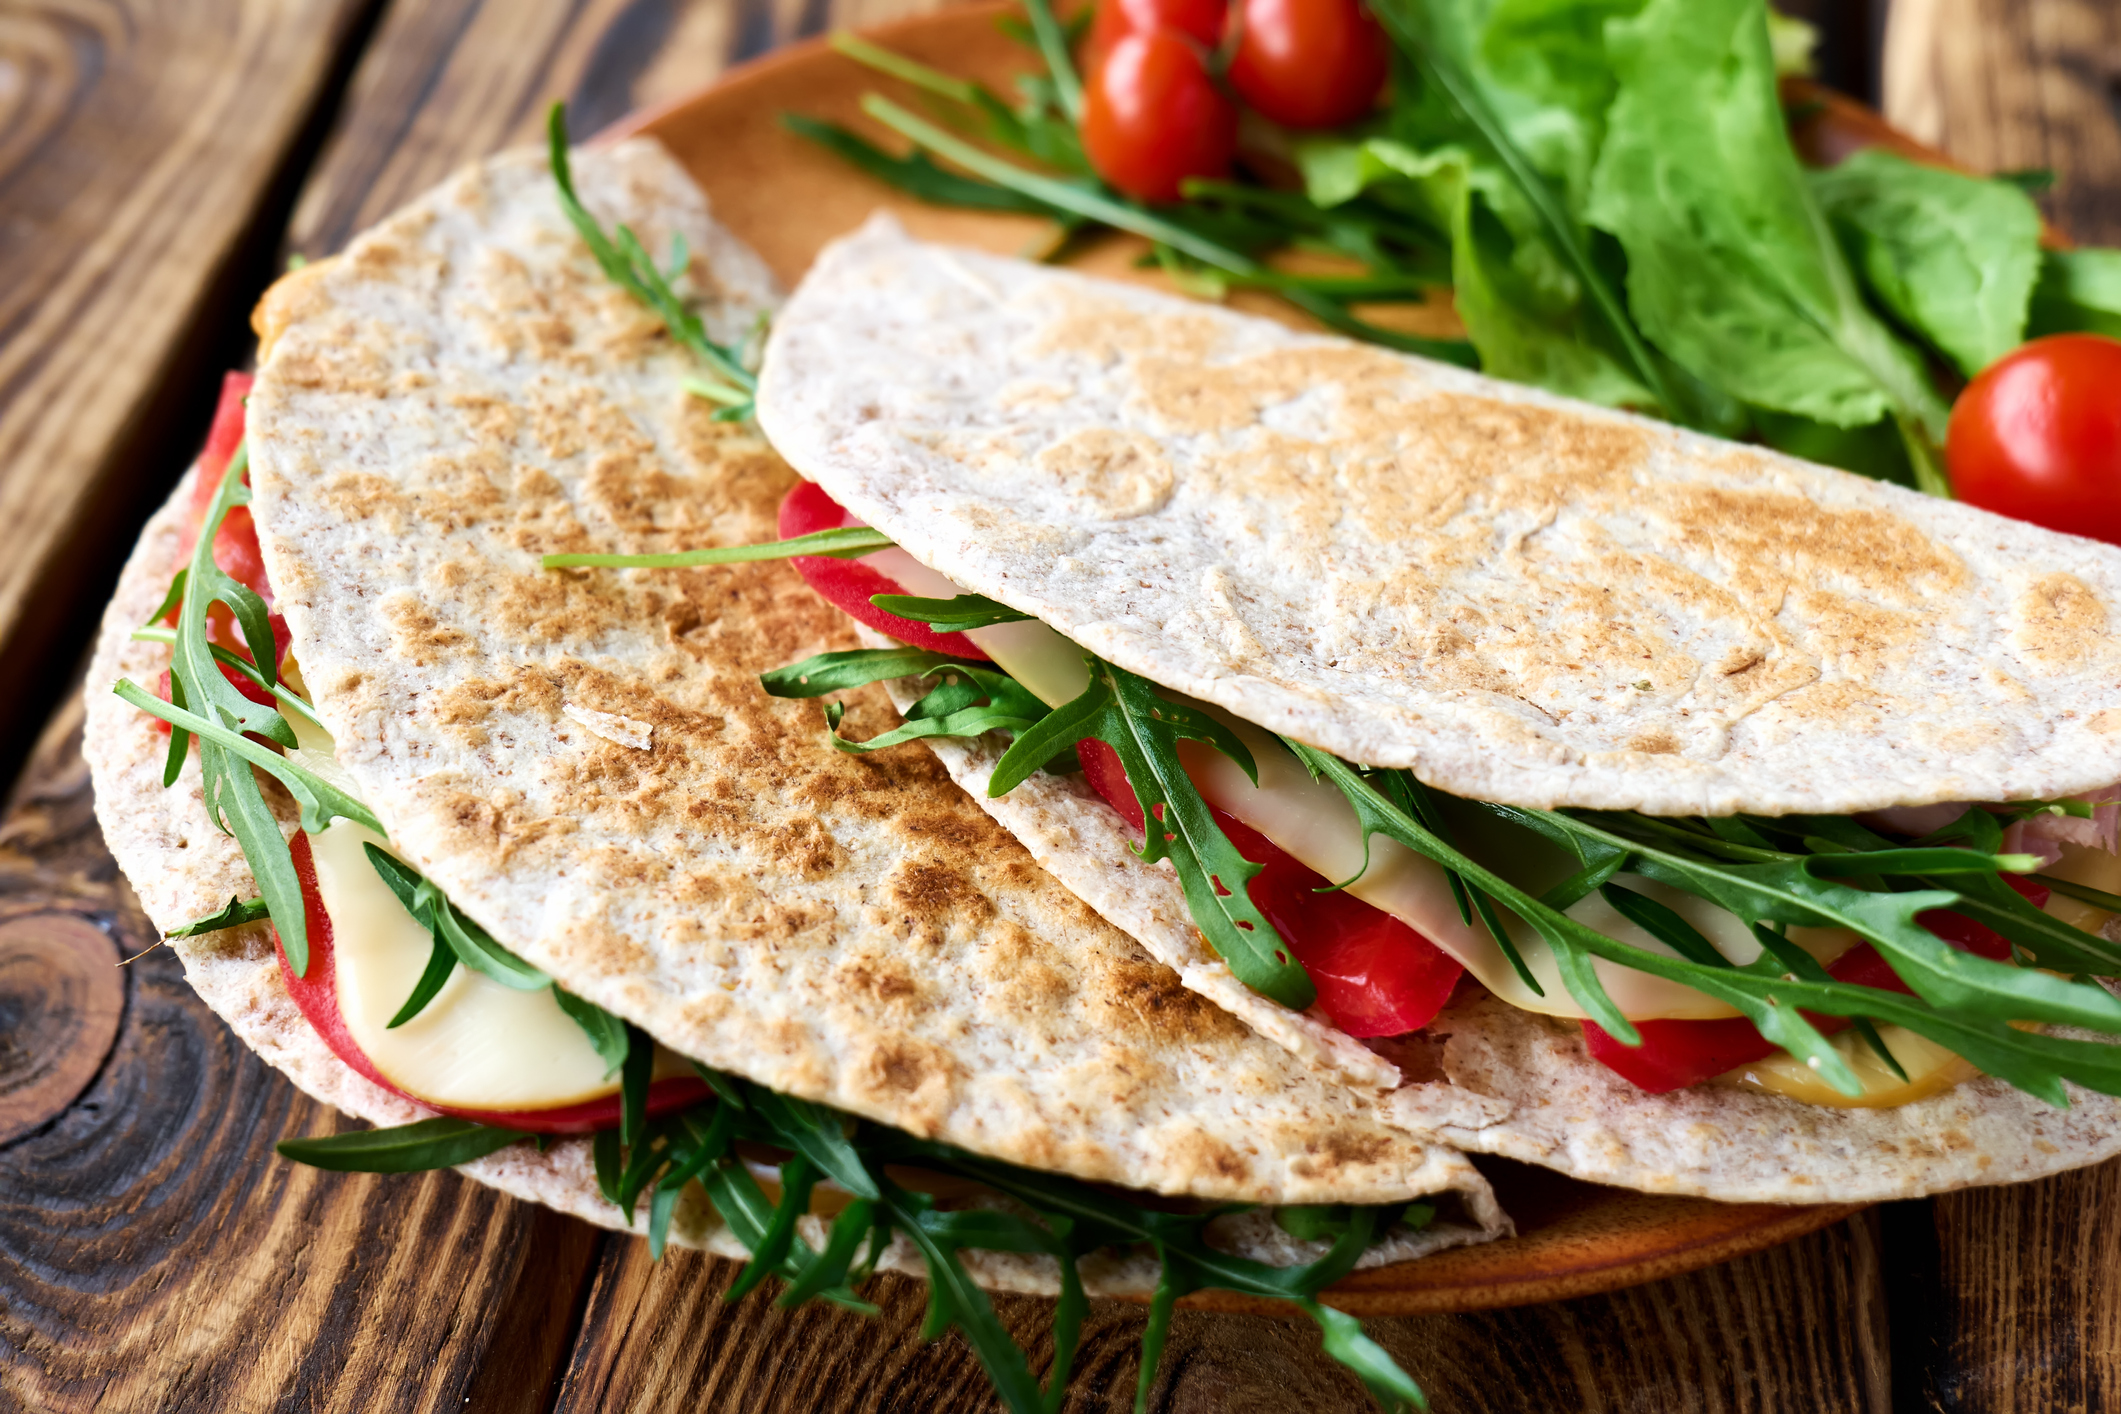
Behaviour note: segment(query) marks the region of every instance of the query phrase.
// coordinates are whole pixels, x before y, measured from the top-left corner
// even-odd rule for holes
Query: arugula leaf
[[[1591,1016],[1626,1045],[1640,1040],[1631,1025],[1617,1030],[1595,1007],[1603,992],[1586,997],[1578,982],[1597,983],[1584,958],[1595,957],[1694,988],[1737,1009],[1775,1043],[1821,1063],[1822,1074],[1846,1093],[1858,1092],[1852,1075],[1837,1074],[1828,1048],[1799,1010],[1900,1024],[1961,1055],[1980,1069],[2059,1106],[2068,1105],[2063,1079],[2106,1093],[2121,1093],[2121,1047],[2017,1030],[2011,1020],[2056,1018],[2120,1032],[2112,1000],[2100,989],[1958,953],[1912,921],[1919,910],[1957,905],[1958,895],[1934,889],[1872,894],[1811,875],[1802,856],[1765,864],[1724,865],[1625,839],[1558,812],[1486,807],[1542,832],[1584,837],[1633,851],[1632,866],[1643,874],[1717,902],[1751,922],[1832,923],[1849,927],[1881,948],[1917,991],[1917,997],[1787,973],[1770,953],[1748,967],[1718,966],[1648,951],[1608,937],[1551,908],[1444,842],[1379,793],[1360,773],[1330,755],[1288,743],[1318,778],[1332,781],[1354,804],[1367,832],[1384,833],[1451,870],[1525,920],[1553,945],[1566,983]],[[1688,835],[1682,827],[1634,816],[1650,834]],[[1581,962],[1572,978],[1570,953]]]
[[[861,743],[839,736],[840,703],[829,704],[827,718],[834,747],[857,755],[929,736],[976,737],[991,731],[1022,732],[1049,714],[1048,705],[1004,672],[992,666],[926,650],[897,648],[828,653],[761,675],[761,684],[770,695],[803,699],[901,677],[942,677],[942,682],[909,707],[900,726]]]
[[[944,169],[917,147],[905,156],[894,156],[840,125],[795,114],[783,114],[781,122],[793,132],[821,146],[875,178],[918,199],[939,205],[1072,220],[1067,212],[1031,195]]]
[[[239,672],[272,693],[283,710],[291,709],[320,728],[324,725],[310,703],[273,674],[268,674],[250,660],[219,645],[209,643],[210,652],[215,661],[225,668]],[[151,622],[128,635],[135,641],[157,642],[174,647],[178,639],[178,631],[158,623],[181,598],[187,572],[179,571],[173,582],[169,597]]]
[[[2025,193],[2011,185],[1913,162],[1882,147],[1859,151],[1834,167],[1807,173],[1811,188],[1875,296],[1903,325],[1918,332],[1970,377],[2020,343],[2040,259],[2038,211]]]
[[[1588,196],[1588,220],[1617,237],[1627,256],[1629,307],[1649,338],[1691,372],[1747,402],[1850,428],[1890,415],[1903,433],[1922,488],[1948,495],[1933,449],[1942,442],[1947,412],[1918,356],[1872,315],[1791,148],[1777,92],[1763,8],[1752,0],[1650,0],[1635,18],[1611,20],[1604,34],[1618,84]]]
[[[794,557],[855,558],[892,547],[893,542],[881,532],[865,527],[841,527],[774,542],[666,553],[633,555],[590,553],[545,554],[541,565],[548,569],[584,567],[613,568],[679,568],[784,559]]]
[[[1299,1011],[1315,1001],[1316,988],[1274,928],[1252,902],[1245,884],[1261,870],[1231,844],[1179,761],[1178,741],[1192,740],[1214,747],[1258,780],[1250,752],[1230,730],[1198,708],[1168,700],[1147,680],[1086,654],[1091,679],[1083,694],[1024,729],[994,768],[988,796],[999,798],[1083,737],[1094,737],[1113,746],[1150,824],[1138,856],[1149,863],[1168,858],[1181,881],[1195,925],[1240,981],[1256,992]]]
[[[326,1137],[283,1140],[274,1146],[281,1157],[313,1167],[340,1172],[407,1173],[462,1165],[534,1136],[530,1134],[452,1117],[438,1117],[401,1126],[344,1133]]]
[[[242,900],[232,895],[227,905],[215,913],[183,924],[164,935],[169,939],[198,936],[267,919],[271,915],[264,899]]]
[[[368,841],[362,847],[373,868],[412,917],[444,943],[465,966],[515,990],[534,991],[553,985],[553,979],[505,949],[452,903],[430,881],[398,857]]]
[[[568,991],[554,983],[553,994],[562,1011],[576,1022],[607,1067],[606,1078],[618,1070],[631,1054],[630,1033],[624,1022],[595,1004]]]
[[[1137,234],[1215,269],[1248,279],[1270,273],[1258,261],[1201,233],[1173,211],[1154,212],[1136,203],[1068,181],[1027,171],[979,149],[883,97],[871,93],[861,102],[865,113],[919,145],[988,180],[1085,219]],[[1301,285],[1280,289],[1285,298],[1332,328],[1387,346],[1468,367],[1477,362],[1470,349],[1460,341],[1426,339],[1389,330],[1360,319],[1343,304]]]
[[[1006,623],[1030,621],[1035,617],[980,595],[966,593],[945,600],[904,595],[880,594],[872,596],[870,602],[886,612],[925,624],[936,633],[958,632]]]
[[[622,224],[610,235],[580,201],[572,181],[566,126],[566,104],[556,101],[548,112],[548,154],[561,208],[607,278],[658,315],[674,340],[701,360],[720,383],[713,386],[716,399],[727,404],[715,415],[718,420],[739,420],[750,415],[757,379],[733,349],[711,339],[700,316],[677,294],[671,282],[683,273],[684,260],[673,259],[674,269],[666,274],[647,253],[634,233]]]

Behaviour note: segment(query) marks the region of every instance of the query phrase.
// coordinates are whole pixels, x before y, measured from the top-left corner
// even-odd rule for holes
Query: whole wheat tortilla
[[[253,897],[257,891],[240,851],[205,816],[195,755],[174,788],[162,789],[161,767],[166,741],[149,719],[104,691],[89,695],[84,746],[94,781],[97,813],[109,843],[154,921],[165,928],[212,911],[231,897]],[[173,942],[191,985],[243,1042],[312,1097],[379,1126],[408,1123],[432,1113],[371,1083],[335,1056],[305,1021],[286,990],[269,929],[261,924]],[[167,664],[166,651],[128,636],[155,609],[181,561],[180,534],[191,485],[190,478],[149,523],[107,608],[88,679],[93,686],[127,676],[146,683]],[[518,1145],[463,1166],[460,1172],[502,1191],[617,1230],[628,1224],[599,1193],[587,1139],[562,1139],[544,1152]],[[1452,1154],[1436,1171],[1443,1216],[1423,1230],[1396,1229],[1364,1254],[1360,1267],[1383,1265],[1500,1234],[1508,1222],[1469,1166]],[[1211,1225],[1211,1241],[1227,1249],[1281,1266],[1317,1258],[1325,1245],[1298,1242],[1256,1212]],[[1049,1258],[969,1250],[961,1255],[978,1281],[992,1289],[1050,1295],[1058,1291],[1057,1270]],[[686,1189],[673,1214],[671,1241],[734,1259],[748,1254],[694,1187]],[[1137,1255],[1099,1253],[1081,1264],[1086,1287],[1095,1294],[1140,1296],[1152,1290],[1158,1274],[1154,1262]],[[878,1265],[914,1276],[926,1272],[919,1254],[900,1236]],[[802,1219],[803,1235],[816,1246],[826,1239],[823,1218]]]
[[[1368,346],[1039,265],[921,243],[884,218],[826,251],[773,325],[759,397],[760,422],[778,449],[847,508],[960,585],[1031,613],[1111,662],[1354,762],[1402,768],[1456,795],[1533,806],[1632,808],[1661,814],[1844,813],[1896,805],[2063,796],[2121,779],[2120,550],[1795,460]]]
[[[767,539],[792,474],[752,431],[720,422],[680,385],[698,369],[628,296],[607,284],[561,216],[542,159],[518,153],[466,172],[278,290],[260,313],[273,339],[249,408],[254,506],[269,571],[306,680],[346,767],[400,849],[502,943],[679,1052],[784,1091],[1014,1163],[1155,1192],[1258,1202],[1379,1202],[1447,1192],[1464,1214],[1401,1252],[1499,1232],[1506,1220],[1465,1158],[1386,1121],[1371,1098],[1334,1085],[1194,994],[1045,874],[922,753],[858,760],[830,749],[818,705],[767,698],[758,671],[853,642],[841,619],[783,563],[678,572],[545,572],[541,553],[592,546],[649,551]],[[205,824],[194,771],[161,793],[153,724],[97,691],[89,731],[100,809],[113,850],[163,927],[247,893],[236,846]],[[584,199],[662,252],[682,233],[717,330],[740,331],[764,298],[763,273],[708,218],[703,198],[661,149],[638,142],[581,158]],[[202,940],[183,949],[204,991],[259,1049],[358,1114],[403,1118],[403,1108],[328,1065],[287,1001],[256,933]],[[151,610],[174,562],[171,512],[151,528],[107,625],[96,679],[156,673],[161,651],[122,636]],[[590,1206],[578,1153],[546,1161],[518,1155],[472,1168],[487,1179],[548,1173],[561,1206]],[[869,729],[889,715],[880,693],[852,709]]]

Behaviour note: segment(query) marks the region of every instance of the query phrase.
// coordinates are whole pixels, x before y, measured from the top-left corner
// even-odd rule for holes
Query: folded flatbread
[[[516,153],[470,169],[270,295],[259,316],[269,347],[248,412],[255,515],[296,661],[347,770],[401,852],[506,947],[682,1054],[777,1089],[1010,1162],[1132,1188],[1252,1202],[1376,1202],[1446,1194],[1446,1219],[1375,1248],[1372,1263],[1494,1234],[1507,1222],[1464,1157],[1389,1122],[1368,1096],[1318,1080],[1294,1056],[1200,999],[1045,873],[922,753],[868,761],[832,751],[812,707],[765,697],[758,671],[853,638],[782,563],[700,571],[549,573],[540,554],[594,544],[645,552],[767,539],[792,474],[755,433],[720,421],[682,385],[697,369],[629,295],[608,284],[561,214],[543,157]],[[106,618],[92,673],[87,748],[106,837],[153,919],[166,928],[255,891],[237,846],[207,821],[194,758],[172,790],[159,783],[165,736],[103,689],[120,675],[151,682],[167,651],[127,636],[153,613],[178,563],[180,492],[145,531]],[[774,296],[763,266],[709,218],[703,196],[660,147],[641,141],[582,156],[576,178],[589,207],[664,251],[678,235],[692,255],[687,277],[721,337],[738,336]],[[247,1043],[316,1097],[381,1124],[420,1114],[332,1057],[288,999],[267,929],[256,925],[179,943],[190,980]],[[598,1196],[584,1140],[538,1154],[521,1145],[465,1167],[481,1181],[615,1227],[623,1220]],[[979,1278],[1014,1289],[1051,1289],[1050,1263],[981,1252]],[[1308,1251],[1256,1213],[1229,1229],[1230,1243],[1273,1260]],[[678,1210],[674,1240],[740,1252],[693,1192]],[[1153,1271],[1116,1256],[1088,1275],[1098,1290],[1145,1290]],[[889,714],[880,694],[852,709],[877,723]]]
[[[962,587],[1034,615],[1112,663],[1348,760],[1409,768],[1434,787],[1483,800],[1706,814],[1816,812],[2072,794],[2121,777],[2121,645],[2107,627],[2121,596],[2121,551],[1800,462],[1350,342],[1017,260],[914,242],[883,218],[825,252],[774,324],[760,390],[760,422],[778,449],[850,512]],[[1828,1108],[1716,1086],[1647,1095],[1588,1057],[1576,1025],[1464,995],[1424,1032],[1430,1076],[1393,1093],[1400,1120],[1463,1145],[1641,1189],[1770,1202],[1890,1198],[2051,1173],[2121,1152],[2121,1102],[2073,1088],[2066,1112],[1986,1077],[1895,1109]],[[1041,773],[993,801],[985,796],[999,744],[934,739],[930,744],[956,777],[1062,881],[1201,989],[1328,1071],[1362,1082],[1345,1034],[1240,987],[1201,937],[1169,867],[1142,865],[1120,816],[1076,780]]]

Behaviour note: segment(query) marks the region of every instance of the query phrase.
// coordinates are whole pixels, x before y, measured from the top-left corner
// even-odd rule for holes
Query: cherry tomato
[[[1663,1093],[1688,1087],[1763,1058],[1775,1050],[1746,1017],[1735,1017],[1715,1020],[1647,1020],[1635,1022],[1643,1044],[1627,1047],[1592,1021],[1582,1023],[1588,1054],[1648,1093]],[[1956,913],[1930,911],[1917,915],[1917,922],[1954,947],[1994,961],[2007,961],[2012,954],[2008,941],[1984,925]],[[1828,966],[1829,973],[1839,981],[1905,994],[1911,991],[1870,943],[1852,948]],[[2004,880],[2036,907],[2044,906],[2050,894],[2045,886],[2008,874]],[[1820,1033],[1830,1036],[1850,1026],[1848,1018],[1804,1013]]]
[[[984,661],[988,657],[961,633],[936,633],[924,624],[890,614],[870,603],[873,595],[906,593],[900,585],[862,560],[800,555],[789,561],[813,590],[863,624],[914,647]],[[807,481],[798,483],[784,499],[778,514],[778,532],[783,539],[859,524],[820,487]]]
[[[1328,882],[1257,832],[1218,809],[1213,815],[1240,854],[1264,867],[1247,885],[1247,894],[1289,946],[1317,989],[1319,1003],[1340,1029],[1357,1038],[1404,1035],[1428,1025],[1449,998],[1464,970],[1456,961],[1401,920],[1345,892],[1319,892]],[[1143,812],[1112,746],[1100,740],[1087,739],[1077,744],[1087,782],[1139,832],[1144,824]]]
[[[337,1001],[332,924],[317,885],[313,851],[307,833],[297,832],[290,840],[290,850],[303,897],[310,952],[307,974],[295,974],[275,934],[274,941],[287,991],[316,1034],[341,1061],[378,1086],[429,1109],[478,1122],[535,1133],[574,1134],[615,1127],[620,1123],[622,1096],[612,1095],[568,1106],[536,1111],[490,1111],[435,1105],[401,1090],[384,1077],[355,1041]],[[647,1107],[650,1118],[672,1113],[705,1099],[710,1091],[704,1082],[689,1076],[655,1080],[648,1089]]]
[[[1115,188],[1138,199],[1155,202],[1178,200],[1186,178],[1219,178],[1228,175],[1236,144],[1238,109],[1213,83],[1200,47],[1173,30],[1129,34],[1117,40],[1094,70],[1086,91],[1080,134],[1094,169]]]
[[[1230,82],[1247,104],[1271,120],[1291,128],[1338,127],[1371,111],[1388,75],[1387,36],[1358,0],[1239,0],[1236,10],[1239,40],[1229,71]]]
[[[1133,34],[1148,34],[1167,29],[1191,39],[1205,51],[1211,51],[1220,44],[1226,22],[1227,0],[1099,0],[1086,49],[1086,70],[1094,70],[1120,39]]]
[[[1963,390],[1952,410],[1947,441],[1948,472],[1956,496],[1970,504],[2045,527],[2121,544],[2121,342],[2097,335],[2065,334],[2033,340],[1987,368]]]

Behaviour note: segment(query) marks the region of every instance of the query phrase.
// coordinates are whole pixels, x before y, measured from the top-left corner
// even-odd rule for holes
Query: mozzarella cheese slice
[[[550,988],[520,992],[460,965],[420,1014],[395,1030],[387,1025],[413,991],[431,955],[432,937],[404,908],[366,858],[364,844],[388,848],[382,836],[343,818],[311,838],[319,895],[332,924],[335,995],[351,1037],[380,1073],[405,1093],[440,1106],[493,1111],[543,1110],[571,1105],[617,1093],[619,1086],[578,1025],[561,1010]],[[351,791],[352,781],[338,764],[329,734],[295,714],[287,714],[301,745],[292,754],[304,765]]]

